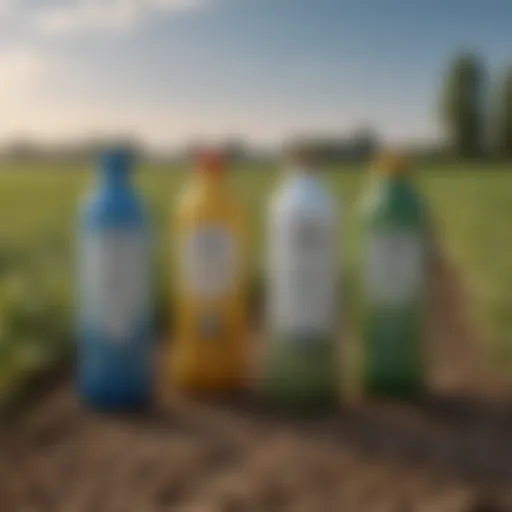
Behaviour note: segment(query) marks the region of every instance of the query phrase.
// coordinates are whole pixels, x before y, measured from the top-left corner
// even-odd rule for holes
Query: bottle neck
[[[307,184],[309,183],[313,184],[318,183],[318,179],[315,171],[311,168],[304,166],[293,166],[285,172],[285,178],[294,182]]]
[[[290,176],[294,176],[300,178],[310,179],[310,178],[314,179],[315,175],[315,173],[313,169],[309,167],[305,166],[298,165],[294,165],[289,168],[288,173]]]
[[[399,187],[407,186],[410,182],[409,176],[404,174],[386,174],[381,176],[381,181],[387,185],[392,187],[396,187],[401,188]]]
[[[394,197],[404,197],[409,195],[413,189],[410,181],[410,177],[406,175],[384,175],[378,182],[377,186],[381,189],[384,194],[390,195]]]
[[[99,165],[100,182],[105,188],[118,189],[122,190],[130,187],[131,171],[131,159],[129,154],[121,150],[111,150],[101,155]]]
[[[130,188],[131,184],[131,173],[129,173],[127,169],[113,167],[115,168],[107,168],[102,170],[100,179],[102,186],[107,188],[118,189],[126,189]]]
[[[225,177],[221,174],[206,172],[198,171],[194,178],[195,183],[202,189],[211,193],[218,193],[222,192],[225,188]]]

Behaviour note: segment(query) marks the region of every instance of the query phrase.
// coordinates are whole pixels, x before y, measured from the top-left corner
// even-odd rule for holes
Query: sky
[[[0,141],[26,136],[50,143],[75,140],[92,135],[135,135],[152,147],[167,148],[192,140],[214,140],[240,136],[255,144],[272,145],[293,134],[346,134],[361,126],[374,126],[385,140],[396,142],[430,140],[439,137],[438,98],[444,72],[452,56],[461,51],[476,51],[490,68],[490,89],[495,88],[504,67],[512,64],[512,1],[503,0],[0,0]]]

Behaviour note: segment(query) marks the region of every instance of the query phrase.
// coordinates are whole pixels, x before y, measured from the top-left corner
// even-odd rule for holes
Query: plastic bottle
[[[131,158],[127,151],[118,148],[103,152],[99,166],[99,184],[88,200],[81,215],[79,243],[79,311],[78,384],[80,393],[84,401],[91,406],[100,409],[128,409],[145,407],[151,399],[153,371],[153,327],[150,276],[150,253],[148,223],[144,209],[130,182]]]
[[[336,270],[338,266],[337,231],[338,210],[326,189],[316,175],[315,169],[308,156],[298,153],[294,157],[281,185],[271,200],[268,223],[268,336],[266,349],[262,362],[262,389],[265,399],[275,406],[299,411],[334,405],[338,399],[339,375],[339,355],[337,343],[337,320],[341,312],[337,310]]]
[[[400,398],[415,398],[425,390],[424,355],[422,350],[426,296],[425,269],[427,245],[427,223],[425,206],[422,199],[414,187],[409,171],[409,165],[404,156],[392,152],[383,156],[378,163],[369,188],[363,198],[362,275],[362,333],[364,345],[365,360],[363,373],[364,389],[369,395],[386,396]]]
[[[242,209],[231,192],[227,182],[226,165],[221,155],[214,152],[204,152],[199,158],[194,172],[182,193],[176,217],[177,267],[175,274],[175,294],[177,325],[172,353],[171,380],[180,391],[192,395],[205,395],[239,391],[246,387],[248,376],[248,358],[245,250],[244,221]]]

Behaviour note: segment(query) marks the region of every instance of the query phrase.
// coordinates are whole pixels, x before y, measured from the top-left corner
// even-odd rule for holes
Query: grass
[[[63,354],[72,336],[74,265],[74,243],[80,199],[95,179],[86,165],[56,164],[19,165],[0,166],[0,334],[0,388],[16,381],[16,375],[32,371],[34,366],[48,364],[48,354]],[[512,215],[512,174],[505,164],[426,165],[418,170],[418,185],[426,196],[450,254],[460,268],[466,280],[471,299],[473,317],[489,339],[489,352],[502,361],[512,357],[512,232],[508,225]],[[170,224],[171,213],[186,171],[161,165],[145,165],[137,173],[136,182],[149,206],[154,223],[162,288],[159,301],[160,308],[167,308],[165,300],[167,280],[164,276],[172,240]],[[246,207],[250,229],[251,260],[254,275],[260,275],[264,242],[263,223],[266,198],[279,179],[274,169],[246,168],[233,172],[233,188]],[[356,259],[357,219],[357,198],[364,188],[364,168],[347,166],[328,169],[324,177],[330,189],[343,205],[339,224],[342,241],[344,266],[349,273]]]

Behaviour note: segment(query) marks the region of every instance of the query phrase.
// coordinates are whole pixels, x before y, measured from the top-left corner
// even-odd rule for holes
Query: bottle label
[[[377,232],[370,235],[365,253],[366,258],[363,276],[365,281],[366,295],[371,302],[389,305],[400,305],[416,299],[421,292],[424,275],[424,246],[422,237],[412,230],[400,228],[393,228]]]
[[[196,296],[203,299],[216,299],[232,292],[236,282],[239,270],[239,260],[233,235],[223,226],[207,225],[199,228],[187,236],[184,242],[182,256],[181,267],[187,288]]]
[[[149,255],[146,234],[132,230],[112,229],[99,232],[86,234],[84,238],[83,257],[83,274],[84,308],[86,319],[113,341],[121,342],[133,335],[135,329],[149,312],[150,292]]]
[[[296,335],[298,340],[302,337],[316,336],[320,333],[331,334],[333,327],[333,319],[335,303],[336,282],[334,240],[334,233],[329,219],[311,216],[300,216],[271,226],[272,237],[270,241],[270,299],[271,317],[277,332]]]

